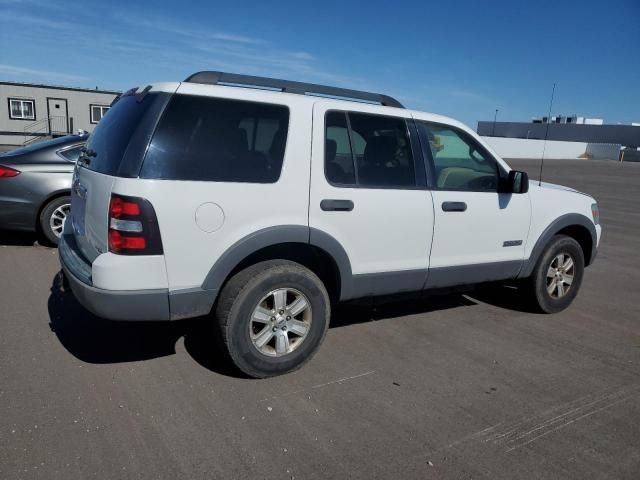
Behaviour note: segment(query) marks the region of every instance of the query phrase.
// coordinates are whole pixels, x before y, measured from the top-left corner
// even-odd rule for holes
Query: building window
[[[93,103],[90,107],[90,122],[93,124],[97,124],[102,118],[106,114],[110,107],[107,105],[93,105]]]
[[[35,101],[32,99],[27,99],[9,98],[9,115],[10,119],[23,120],[35,120]]]

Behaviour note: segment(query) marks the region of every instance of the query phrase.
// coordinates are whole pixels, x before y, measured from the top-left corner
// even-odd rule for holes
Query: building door
[[[68,116],[68,108],[67,99],[47,97],[47,106],[49,130],[49,135],[63,135],[69,133]]]

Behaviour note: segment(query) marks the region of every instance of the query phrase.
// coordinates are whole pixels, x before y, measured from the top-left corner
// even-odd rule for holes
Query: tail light
[[[125,255],[157,255],[163,253],[163,249],[155,212],[150,202],[146,199],[112,194],[109,209],[109,223],[108,240],[109,252]]]
[[[21,172],[12,168],[0,165],[0,178],[10,177],[14,177],[20,174]]]

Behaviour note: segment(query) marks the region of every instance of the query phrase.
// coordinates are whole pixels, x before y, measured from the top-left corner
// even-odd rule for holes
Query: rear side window
[[[79,145],[72,148],[69,148],[56,152],[67,160],[75,163],[78,159],[80,155],[83,145]]]
[[[410,188],[416,186],[416,174],[406,121],[400,118],[353,112],[339,112],[333,111],[327,113],[325,127],[325,175],[331,183],[342,186],[355,186],[369,188]]]
[[[78,141],[83,140],[83,138],[78,136],[66,136],[47,140],[33,143],[27,146],[21,147],[2,154],[5,156],[16,156],[35,152],[49,148],[60,146],[61,149],[66,146],[71,141],[77,140]]]
[[[273,183],[277,181],[281,172],[286,143],[289,118],[289,109],[284,106],[243,101],[185,95],[174,95],[164,112],[152,139],[141,172],[142,178],[232,182]]]

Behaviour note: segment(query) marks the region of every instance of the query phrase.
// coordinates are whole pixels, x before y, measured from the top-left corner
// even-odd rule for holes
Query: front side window
[[[472,191],[497,191],[499,178],[499,170],[496,162],[478,143],[465,133],[444,125],[418,122],[418,126],[427,142],[431,155],[436,187],[441,190]]]
[[[141,178],[230,182],[275,183],[280,176],[284,157],[288,130],[289,112],[287,106],[236,100],[186,95],[174,95],[165,110],[151,141],[141,172]]]
[[[9,113],[10,119],[25,120],[35,120],[35,101],[31,99],[23,99],[9,98]]]
[[[93,124],[97,124],[102,118],[106,114],[110,107],[107,105],[95,105],[91,104],[90,107],[90,117],[91,115],[90,122]]]
[[[325,175],[331,183],[344,186],[355,186],[371,188],[393,188],[416,187],[415,167],[408,135],[407,125],[404,119],[400,118],[354,112],[341,112],[333,111],[327,113],[325,129]]]

